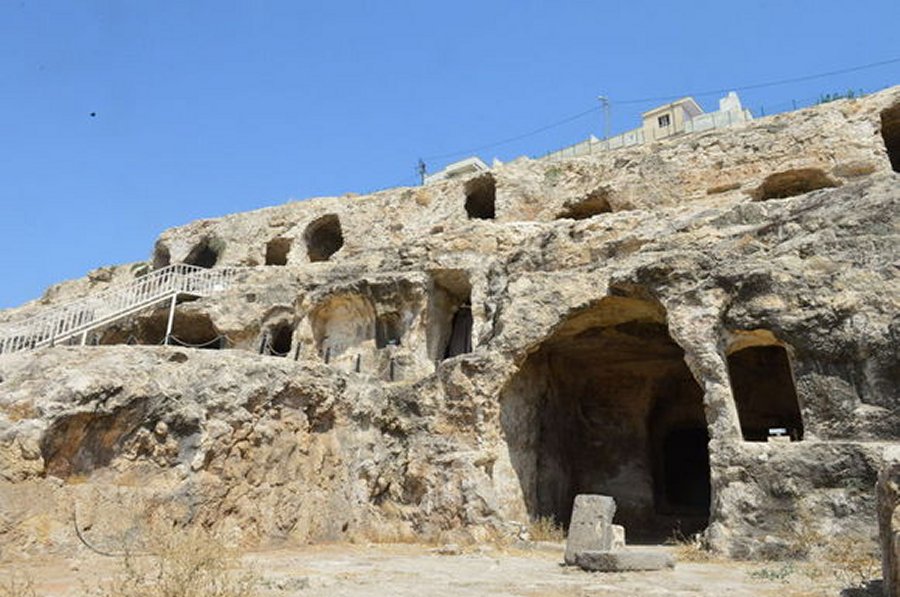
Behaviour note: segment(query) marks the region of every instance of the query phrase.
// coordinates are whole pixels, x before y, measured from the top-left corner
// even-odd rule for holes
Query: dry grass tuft
[[[864,590],[875,580],[881,577],[881,565],[878,545],[874,538],[844,533],[827,535],[819,531],[812,521],[800,516],[799,525],[787,535],[786,557],[795,561],[782,562],[777,566],[768,566],[750,573],[750,578],[788,582],[793,575],[803,575],[807,584],[811,582],[821,588],[837,585],[843,590]]]
[[[701,534],[695,534],[687,536],[678,529],[674,529],[671,537],[664,543],[674,547],[674,554],[678,562],[709,562],[719,559],[716,554],[709,550]]]
[[[29,576],[22,574],[13,574],[10,578],[0,581],[0,597],[37,597],[33,581]]]
[[[566,537],[565,529],[551,517],[539,517],[529,523],[527,531],[531,541],[548,541],[557,542],[564,541]]]
[[[123,558],[121,570],[112,579],[98,587],[86,592],[92,597],[255,597],[258,578],[249,573],[237,574],[233,569],[237,564],[237,554],[223,546],[215,537],[201,530],[191,529],[155,535],[153,557],[143,558],[128,556]]]
[[[865,588],[869,582],[880,577],[882,572],[878,546],[874,541],[855,536],[839,535],[828,542],[822,560],[834,577],[846,588]]]

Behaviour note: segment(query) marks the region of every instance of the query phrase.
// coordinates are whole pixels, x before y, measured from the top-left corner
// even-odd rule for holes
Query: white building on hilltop
[[[424,177],[424,184],[430,184],[438,181],[462,177],[470,177],[490,169],[480,158],[474,156],[449,164],[443,169],[437,172]]]
[[[647,143],[682,134],[729,127],[752,120],[752,115],[748,109],[743,108],[737,93],[732,91],[719,100],[719,109],[714,112],[705,113],[696,101],[689,96],[642,113],[642,126],[605,140],[600,140],[592,135],[585,141],[548,154],[545,158],[554,159],[572,157]]]
[[[682,134],[725,128],[753,120],[751,112],[743,107],[736,92],[732,91],[719,100],[719,110],[706,113],[692,97],[685,97],[664,105],[652,109],[642,114],[642,126],[602,141],[591,134],[587,140],[547,154],[543,159],[560,159],[580,156],[648,143]],[[467,178],[489,170],[488,165],[475,155],[448,165],[444,169],[424,177],[424,185],[444,180],[463,177]]]

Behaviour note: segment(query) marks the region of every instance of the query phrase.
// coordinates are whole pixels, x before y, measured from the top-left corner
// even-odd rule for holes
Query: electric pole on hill
[[[601,103],[603,108],[604,118],[604,140],[608,140],[610,131],[610,118],[609,111],[610,113],[609,101],[606,96],[598,96],[598,99]]]
[[[420,186],[423,186],[425,181],[425,176],[427,172],[426,163],[420,158],[418,161],[416,169],[420,182]]]

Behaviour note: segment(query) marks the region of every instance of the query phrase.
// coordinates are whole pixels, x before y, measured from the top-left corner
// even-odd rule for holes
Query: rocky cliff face
[[[166,309],[144,311],[97,332],[97,346],[61,346],[0,357],[0,541],[8,551],[72,547],[72,511],[97,543],[130,541],[148,521],[225,526],[238,541],[399,538],[451,532],[513,532],[528,519],[546,515],[566,524],[576,493],[612,494],[630,536],[656,541],[679,531],[703,531],[712,547],[736,557],[795,554],[805,532],[875,534],[874,486],[885,447],[900,438],[898,411],[897,223],[900,177],[894,170],[900,133],[900,87],[864,99],[840,102],[656,144],[563,161],[518,160],[479,178],[361,196],[316,199],[195,223],[162,233],[150,263],[107,269],[51,290],[42,300],[2,314],[7,322],[175,262],[243,268],[226,292],[177,305],[174,333],[183,344],[204,345],[224,335],[227,351],[164,346]]]

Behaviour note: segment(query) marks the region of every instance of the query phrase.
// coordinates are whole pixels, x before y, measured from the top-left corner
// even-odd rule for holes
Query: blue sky
[[[611,98],[613,132],[633,128],[650,104],[616,103],[637,98],[691,94],[699,90],[730,88],[836,70],[900,57],[897,35],[900,7],[898,0],[751,0],[740,2],[565,1],[418,1],[42,0],[2,0],[0,10],[0,309],[37,297],[50,283],[81,276],[94,267],[148,258],[159,231],[191,220],[282,203],[288,200],[414,184],[417,158],[449,154],[513,137],[594,107],[599,93]],[[771,110],[850,88],[872,90],[900,83],[900,62],[853,73],[741,92],[746,106]],[[480,152],[484,159],[537,155],[603,132],[599,111],[551,130]],[[714,109],[716,96],[697,98],[706,109]],[[431,171],[453,159],[427,159]]]

